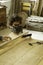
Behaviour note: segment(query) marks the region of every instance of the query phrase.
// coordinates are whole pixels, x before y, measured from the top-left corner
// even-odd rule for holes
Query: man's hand
[[[3,40],[7,41],[11,40],[11,37],[7,36],[5,36],[4,35]]]

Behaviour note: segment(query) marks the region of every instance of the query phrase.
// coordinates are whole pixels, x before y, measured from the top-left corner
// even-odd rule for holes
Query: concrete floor
[[[21,37],[17,38],[16,40],[13,40],[11,42],[4,46],[4,47],[0,48],[0,53],[1,53],[2,50],[2,52],[5,51],[4,53],[0,54],[0,65],[43,65],[43,44],[42,45],[38,45],[38,44],[33,44],[33,46],[30,46],[28,43],[32,42],[31,43],[35,43],[36,41],[41,40],[43,41],[43,32],[30,31],[30,30],[28,30],[29,31],[29,33],[32,33],[32,38],[25,38],[25,39],[22,39]],[[10,33],[10,30],[8,34]],[[34,40],[34,39],[37,39],[37,40]],[[5,51],[6,49],[7,51]],[[7,36],[7,33],[6,33]],[[2,34],[0,33],[0,34]],[[4,34],[4,33],[3,33]],[[7,50],[8,49],[8,50]]]

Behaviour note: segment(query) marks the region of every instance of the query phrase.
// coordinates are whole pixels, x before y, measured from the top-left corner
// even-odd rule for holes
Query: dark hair
[[[11,27],[14,22],[19,22],[21,25],[22,21],[22,17],[18,16],[14,17],[12,17],[10,23]]]

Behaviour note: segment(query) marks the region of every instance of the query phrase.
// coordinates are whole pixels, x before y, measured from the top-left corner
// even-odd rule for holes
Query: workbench
[[[0,65],[43,65],[43,44],[40,45],[39,44],[35,44],[37,41],[40,41],[40,40],[37,40],[30,37],[30,38],[23,38],[20,36],[20,37],[18,37],[18,38],[14,39],[7,43],[9,43],[4,45],[4,46],[0,47]],[[31,43],[33,44],[32,46],[28,44]],[[34,43],[34,44],[33,43]]]

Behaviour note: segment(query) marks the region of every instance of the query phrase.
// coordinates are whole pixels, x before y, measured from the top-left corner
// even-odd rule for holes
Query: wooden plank
[[[13,38],[15,40],[23,35],[29,33],[27,31],[23,30],[23,33],[18,34],[18,35],[12,32],[10,32],[7,36],[11,37],[11,41],[13,41]],[[0,47],[8,43],[10,43],[10,40],[6,41],[0,42]],[[3,31],[2,30],[2,32],[3,32]]]
[[[20,43],[16,45],[5,53],[0,56],[0,65],[1,65],[5,64],[10,65],[14,63],[20,59],[21,57],[27,53],[27,51],[29,51],[36,46],[38,45],[34,45],[32,46],[28,45],[29,41],[29,38],[28,40],[24,39],[26,40],[20,42]],[[9,48],[9,47],[10,46],[6,47]],[[32,40],[31,39],[31,41],[32,41]],[[13,40],[13,42],[14,42],[14,41]]]
[[[42,53],[43,49],[43,45],[39,45],[41,46],[38,46],[34,48],[32,50],[31,49],[29,53],[29,51],[22,57],[15,63],[12,65],[37,65],[39,62],[43,57],[43,51]]]
[[[18,36],[16,34],[16,36],[13,40],[6,42],[8,43],[2,44],[0,46],[0,56],[2,54],[13,47],[17,44],[25,39],[25,38],[20,37],[24,34],[27,34],[29,32],[24,32],[26,33],[23,33]],[[9,47],[9,48],[8,49],[8,47]]]
[[[43,60],[42,58],[38,65],[43,65]]]
[[[31,46],[27,43],[31,43],[29,42],[34,43],[38,40],[34,40],[29,38],[27,39],[28,38],[23,38],[19,37],[19,38],[10,42],[10,44],[8,44],[1,48],[1,50],[4,50],[2,52],[7,49],[8,49],[6,53],[5,51],[4,55],[3,52],[0,56],[0,65],[37,65],[41,59],[43,55],[43,45],[39,45],[35,44],[32,46]],[[11,47],[10,49],[8,48]]]

